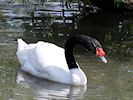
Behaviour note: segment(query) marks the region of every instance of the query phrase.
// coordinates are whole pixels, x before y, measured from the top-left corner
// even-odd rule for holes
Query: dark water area
[[[133,98],[133,21],[132,12],[114,13],[108,13],[102,12],[96,13],[95,10],[85,14],[81,6],[84,4],[72,3],[66,4],[66,2],[52,1],[42,2],[43,0],[39,1],[21,0],[23,1],[15,0],[0,0],[0,100],[63,100],[67,99],[70,100],[132,100]],[[85,34],[95,38],[101,42],[106,53],[106,57],[108,60],[108,64],[102,64],[97,61],[97,57],[92,54],[87,52],[83,47],[77,46],[74,50],[75,57],[77,61],[87,76],[88,82],[86,86],[82,86],[76,87],[57,83],[45,80],[39,79],[24,72],[18,71],[20,65],[16,57],[17,43],[16,41],[18,37],[23,39],[29,43],[35,43],[40,40],[51,42],[60,46],[63,48],[67,38],[72,35],[76,35],[79,34]],[[19,80],[26,80],[22,82]]]

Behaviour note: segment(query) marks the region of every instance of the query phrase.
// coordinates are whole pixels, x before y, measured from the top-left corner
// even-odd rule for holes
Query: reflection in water
[[[86,88],[88,87],[84,86],[72,86],[58,83],[54,82],[41,79],[28,74],[24,72],[19,70],[17,75],[17,79],[16,80],[18,84],[20,84],[26,88],[32,89],[34,94],[34,97],[32,97],[36,100],[49,99],[47,98],[56,99],[82,99],[86,91]]]

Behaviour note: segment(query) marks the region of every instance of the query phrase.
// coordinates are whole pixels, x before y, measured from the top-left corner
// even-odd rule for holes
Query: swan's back
[[[33,75],[44,78],[44,77],[49,79],[50,77],[53,78],[49,80],[53,80],[58,79],[60,78],[61,80],[66,81],[70,80],[68,74],[69,72],[69,71],[64,54],[64,49],[55,45],[54,44],[40,41],[35,44],[29,44],[25,43],[22,39],[18,39],[18,45],[17,56],[21,65],[21,69],[27,72],[32,74]],[[65,75],[65,76],[65,80],[64,80],[64,76],[61,75]],[[68,79],[66,79],[67,78],[68,76]]]

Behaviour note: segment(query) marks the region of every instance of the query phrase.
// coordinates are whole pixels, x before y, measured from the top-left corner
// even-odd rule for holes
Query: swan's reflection
[[[35,100],[54,99],[70,99],[68,100],[75,99],[82,99],[86,90],[87,87],[85,86],[72,86],[58,83],[50,81],[49,81],[35,77],[24,72],[19,70],[18,73],[16,81],[19,84],[21,84],[25,87],[31,88],[35,94],[34,97]]]

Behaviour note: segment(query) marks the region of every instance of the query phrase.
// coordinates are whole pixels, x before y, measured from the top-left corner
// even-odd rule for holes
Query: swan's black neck
[[[95,47],[94,47],[92,42],[94,39],[85,35],[81,35],[77,36],[73,36],[68,39],[65,46],[65,55],[66,59],[69,69],[78,68],[78,64],[77,66],[75,59],[73,55],[73,48],[76,46],[74,45],[80,44],[84,46],[84,47],[90,51],[93,51],[91,52],[96,53],[96,51]]]

